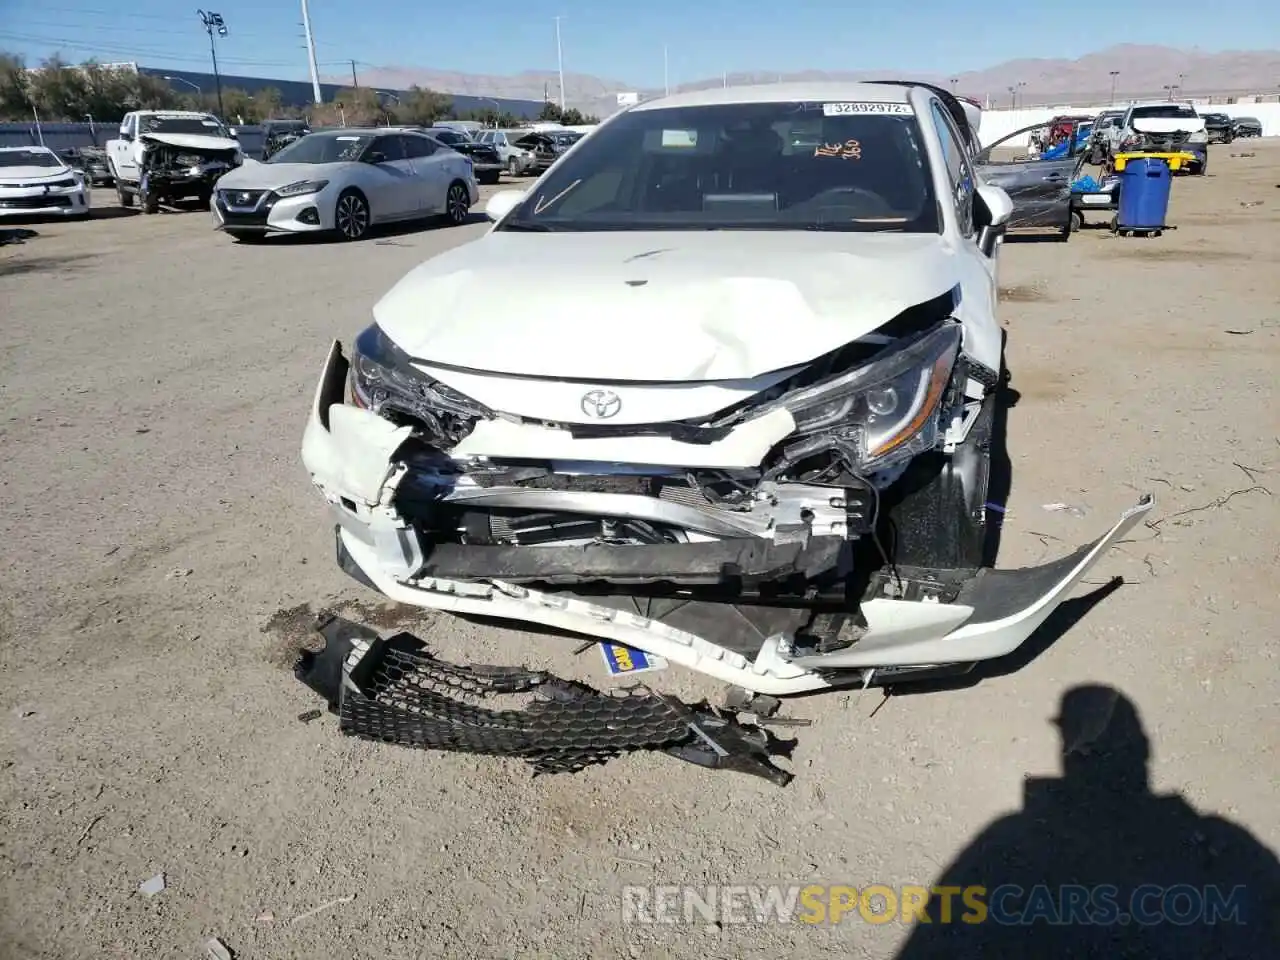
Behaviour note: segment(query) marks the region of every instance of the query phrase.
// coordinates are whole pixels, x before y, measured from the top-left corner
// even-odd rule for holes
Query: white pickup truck
[[[207,208],[216,179],[243,162],[241,147],[222,123],[212,114],[190,111],[166,111],[144,110],[127,113],[121,123],[118,137],[107,142],[106,150],[120,205],[131,207],[136,196],[144,213],[154,213],[161,203],[194,198]]]

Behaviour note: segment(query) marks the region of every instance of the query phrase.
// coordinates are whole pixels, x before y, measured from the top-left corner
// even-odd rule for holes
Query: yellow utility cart
[[[1171,172],[1177,172],[1199,162],[1199,158],[1194,153],[1182,151],[1174,152],[1123,152],[1115,154],[1112,159],[1115,173],[1122,172],[1129,160],[1135,160],[1144,158],[1165,160]]]

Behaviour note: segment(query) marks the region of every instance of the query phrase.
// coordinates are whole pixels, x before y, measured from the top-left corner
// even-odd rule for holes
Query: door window
[[[436,152],[436,146],[428,137],[416,136],[407,136],[403,138],[406,156],[411,159],[428,157]]]
[[[949,114],[936,99],[931,104],[933,116],[941,142],[948,183],[955,207],[960,232],[964,236],[972,236],[974,231],[973,214],[973,200],[976,184],[968,156],[963,146],[963,141]]]
[[[381,154],[380,162],[388,162],[406,159],[401,136],[384,136],[376,139],[370,144],[369,154]]]

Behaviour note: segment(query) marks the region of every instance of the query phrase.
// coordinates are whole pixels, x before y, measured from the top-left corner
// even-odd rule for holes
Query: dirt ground
[[[298,715],[320,705],[289,671],[315,610],[340,607],[384,626],[406,622],[443,654],[483,662],[538,664],[607,685],[598,654],[571,655],[577,643],[392,610],[335,568],[331,527],[299,461],[300,434],[328,343],[363,328],[377,297],[421,259],[481,236],[484,225],[403,229],[356,245],[283,240],[251,248],[212,231],[207,213],[125,214],[100,190],[93,223],[27,225],[36,235],[0,249],[0,301],[4,314],[0,564],[1,953],[7,958],[194,957],[217,935],[240,957],[894,957],[909,933],[904,924],[657,926],[622,923],[621,889],[628,884],[930,884],[988,823],[1023,806],[1024,778],[1059,774],[1059,740],[1052,722],[1065,690],[1082,683],[1109,683],[1134,703],[1151,742],[1151,787],[1239,825],[1272,850],[1280,846],[1276,579],[1280,483],[1280,142],[1215,147],[1210,176],[1175,181],[1171,231],[1158,239],[1124,239],[1090,228],[1065,243],[1009,241],[1000,261],[1010,368],[1020,398],[1008,417],[1012,472],[1000,564],[1011,567],[1063,554],[1101,533],[1146,490],[1158,497],[1153,523],[1104,560],[1080,595],[1021,651],[968,688],[882,700],[877,691],[793,700],[783,711],[814,721],[801,730],[787,789],[739,774],[710,772],[658,755],[633,755],[574,776],[532,778],[520,762],[421,753],[341,738],[330,716],[305,724]],[[714,695],[718,688],[675,668],[651,678],[659,690]],[[166,889],[148,898],[138,885],[161,872]]]

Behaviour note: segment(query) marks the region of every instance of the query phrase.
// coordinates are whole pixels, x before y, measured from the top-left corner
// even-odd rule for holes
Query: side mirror
[[[1002,188],[988,184],[982,184],[977,187],[975,198],[974,215],[975,223],[979,228],[978,244],[985,256],[993,256],[1001,239],[1004,235],[1013,212],[1013,203],[1007,192]]]
[[[516,190],[504,190],[496,193],[489,198],[485,205],[484,210],[485,215],[495,222],[499,221],[523,202],[526,196],[526,191]]]

